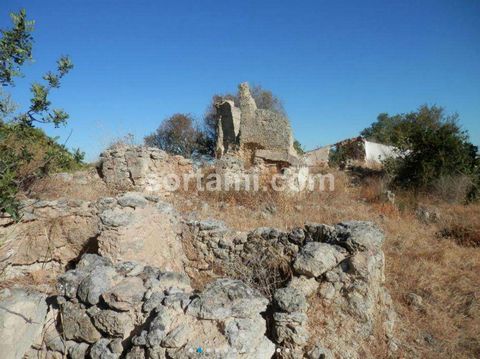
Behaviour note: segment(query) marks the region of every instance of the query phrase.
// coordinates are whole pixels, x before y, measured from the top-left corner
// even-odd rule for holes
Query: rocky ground
[[[184,171],[191,165],[188,161],[138,149],[109,151],[102,173],[110,173],[110,182],[92,172],[60,176],[38,198],[25,199],[22,222],[14,223],[7,218],[2,220],[0,258],[0,329],[2,358],[181,358],[188,357],[239,358],[333,358],[434,357],[435,353],[451,353],[440,345],[439,337],[433,329],[423,333],[422,342],[409,341],[419,328],[410,323],[411,318],[438,318],[431,313],[435,291],[418,276],[419,288],[403,294],[400,272],[408,274],[424,265],[429,258],[419,256],[417,262],[394,259],[411,252],[408,237],[398,238],[392,230],[393,226],[406,233],[404,219],[385,210],[379,215],[367,202],[349,210],[331,204],[347,200],[345,195],[313,201],[308,197],[287,200],[243,197],[243,203],[227,194],[204,198],[205,194],[179,193],[174,195],[143,190],[145,186],[153,186],[166,170]],[[475,316],[477,303],[473,294],[467,315]],[[101,189],[96,194],[77,192],[79,186]],[[475,343],[468,350],[458,351],[458,357],[475,350]],[[416,245],[429,255],[428,243]],[[411,268],[395,269],[400,263],[410,263]],[[313,221],[321,216],[329,225]],[[432,220],[423,216],[419,223]],[[471,262],[470,272],[478,264]],[[442,258],[431,258],[442,264]],[[319,216],[318,205],[324,213]]]

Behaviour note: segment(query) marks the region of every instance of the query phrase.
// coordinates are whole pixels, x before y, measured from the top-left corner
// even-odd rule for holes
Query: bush
[[[430,107],[425,105],[420,107],[416,112],[392,116],[385,114],[379,116],[377,122],[361,133],[368,139],[396,146],[401,157],[385,161],[385,167],[392,179],[392,183],[397,186],[414,189],[418,191],[432,191],[440,178],[457,177],[468,177],[472,179],[472,183],[478,183],[479,173],[479,161],[476,154],[478,149],[469,142],[468,132],[462,130],[458,124],[458,115],[445,116],[443,108],[435,106]],[[473,191],[476,186],[470,188],[470,197],[474,195]]]
[[[19,189],[26,189],[38,178],[52,172],[67,171],[75,170],[83,167],[83,163],[84,153],[77,149],[75,152],[71,153],[64,146],[57,143],[56,139],[48,136],[40,129],[15,123],[0,124],[0,207],[2,211],[8,213],[13,217],[18,219],[18,203],[15,197]]]
[[[451,203],[463,203],[467,199],[474,189],[475,185],[473,176],[463,175],[444,175],[433,181],[432,188],[433,193],[439,198],[446,202]]]
[[[31,93],[30,106],[23,111],[16,113],[17,105],[11,100],[11,96],[4,91],[0,92],[0,212],[9,214],[18,221],[19,204],[16,197],[19,190],[28,186],[37,177],[52,171],[72,169],[81,165],[83,158],[83,153],[78,150],[74,153],[70,153],[64,146],[57,143],[55,138],[48,137],[42,130],[34,128],[34,123],[52,124],[56,127],[67,122],[68,116],[62,109],[52,108],[49,98],[50,91],[60,87],[60,81],[74,66],[68,57],[62,56],[57,62],[57,72],[47,72],[43,77],[44,84],[36,82],[31,85]],[[14,85],[14,78],[22,75],[21,68],[25,63],[32,60],[33,28],[33,21],[27,20],[25,10],[21,10],[18,14],[11,14],[13,25],[11,29],[0,30],[0,85],[4,88]]]
[[[209,154],[210,148],[209,140],[206,134],[196,126],[193,117],[189,114],[177,113],[164,120],[155,132],[145,137],[144,141],[146,145],[159,148],[171,154],[177,155],[181,155],[187,158],[197,155]]]

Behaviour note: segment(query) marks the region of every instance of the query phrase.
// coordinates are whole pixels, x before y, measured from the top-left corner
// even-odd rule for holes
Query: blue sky
[[[140,141],[148,133],[154,130],[165,117],[176,112],[189,112],[201,118],[213,94],[235,91],[238,83],[248,81],[270,89],[283,100],[297,138],[309,149],[356,135],[373,121],[380,112],[396,113],[412,111],[424,103],[445,106],[448,112],[458,112],[464,128],[469,130],[472,142],[480,145],[480,2],[475,0],[329,1],[256,1],[250,0],[234,1],[52,0],[1,0],[0,28],[9,26],[8,13],[25,7],[30,18],[36,19],[34,63],[27,66],[25,78],[18,81],[13,93],[18,103],[26,104],[29,84],[55,65],[56,58],[69,53],[76,67],[52,98],[55,105],[64,108],[71,116],[68,126],[60,129],[47,128],[47,132],[64,140],[72,132],[66,145],[83,149],[91,161],[115,138],[131,133]]]

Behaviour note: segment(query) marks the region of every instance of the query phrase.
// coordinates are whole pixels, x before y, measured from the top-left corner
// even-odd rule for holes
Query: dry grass
[[[73,176],[71,179],[67,180],[59,174],[55,174],[36,180],[29,189],[28,197],[32,198],[52,200],[62,198],[90,201],[94,201],[102,197],[114,196],[117,191],[113,191],[108,188],[98,175],[95,168],[92,167],[84,171],[73,174],[66,174],[66,176]]]
[[[386,284],[391,294],[399,317],[396,327],[397,335],[401,343],[399,357],[445,358],[449,357],[462,358],[480,357],[480,247],[465,247],[466,243],[477,243],[480,224],[480,204],[465,205],[435,204],[443,217],[438,223],[426,224],[416,218],[415,209],[420,201],[433,202],[429,199],[419,198],[409,193],[397,193],[395,206],[378,194],[384,189],[380,179],[363,180],[352,185],[348,176],[343,172],[336,172],[335,192],[315,192],[297,196],[290,196],[267,191],[253,194],[244,192],[202,193],[185,193],[174,197],[175,206],[182,212],[195,212],[199,218],[216,218],[225,221],[230,227],[240,230],[250,230],[255,227],[268,226],[286,230],[303,225],[306,221],[332,224],[347,220],[370,220],[378,224],[387,233],[384,248],[386,259]],[[413,307],[407,299],[411,292],[423,297],[423,305],[421,309]],[[438,235],[448,227],[453,240]],[[274,214],[266,211],[266,207],[275,208]]]

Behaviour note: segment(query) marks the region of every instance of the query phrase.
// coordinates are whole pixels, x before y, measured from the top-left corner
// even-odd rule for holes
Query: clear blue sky
[[[443,105],[450,112],[458,112],[463,126],[469,130],[472,142],[480,145],[480,0],[325,1],[266,1],[252,0],[232,1],[54,0],[1,0],[0,28],[9,26],[8,13],[25,7],[30,17],[36,20],[34,57],[37,61],[26,69],[27,77],[19,81],[14,91],[17,101],[25,103],[28,84],[53,67],[59,54],[70,54],[76,67],[53,97],[55,105],[64,108],[71,116],[68,126],[62,129],[47,129],[48,133],[64,139],[73,130],[67,146],[82,148],[90,161],[114,138],[131,132],[139,139],[156,128],[165,117],[176,112],[189,112],[201,118],[213,94],[236,90],[237,84],[244,81],[260,84],[271,90],[283,100],[296,136],[308,149],[356,135],[373,121],[380,112],[397,113],[413,110],[423,103]]]

